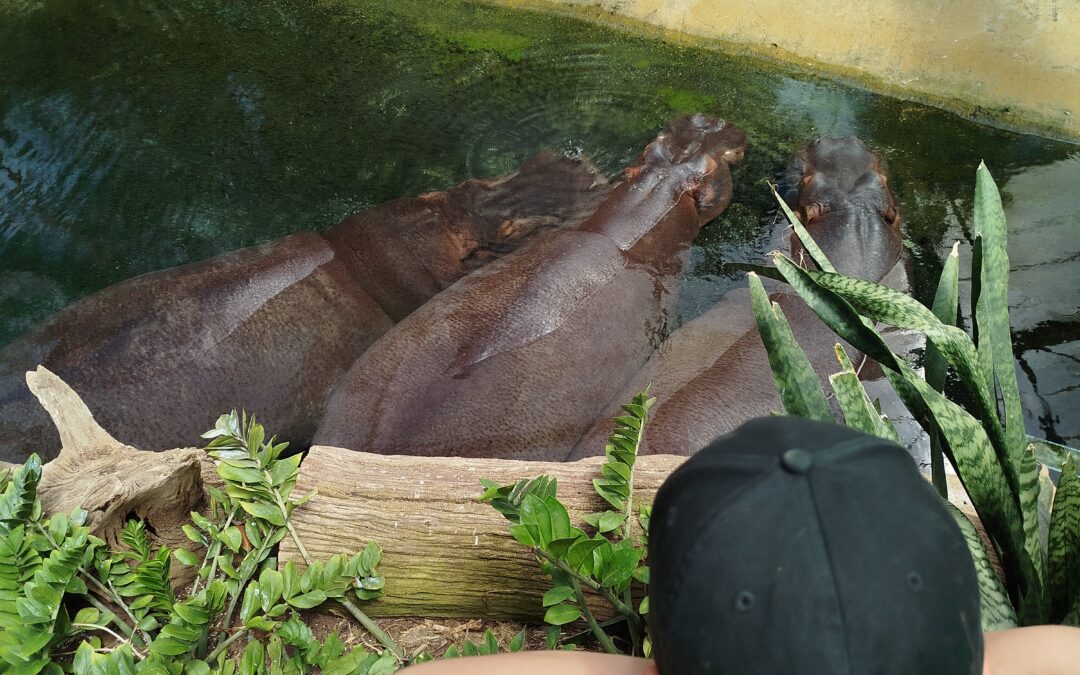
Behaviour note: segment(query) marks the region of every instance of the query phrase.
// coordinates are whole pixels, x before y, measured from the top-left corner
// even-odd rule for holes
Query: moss
[[[497,30],[472,30],[446,34],[449,41],[469,52],[492,52],[510,61],[517,62],[523,58],[525,51],[533,42],[530,38]]]
[[[687,114],[699,112],[707,112],[715,109],[717,101],[713,96],[690,90],[678,89],[668,86],[659,88],[656,92],[657,96],[667,104],[668,108],[674,112]]]

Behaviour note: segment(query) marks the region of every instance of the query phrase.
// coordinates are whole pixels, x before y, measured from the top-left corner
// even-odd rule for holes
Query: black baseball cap
[[[844,427],[789,417],[756,418],[710,444],[677,469],[661,487],[654,502],[649,535],[650,617],[654,655],[661,675],[747,674],[762,675],[977,675],[981,673],[983,644],[977,580],[973,563],[959,528],[906,451],[897,444]]]

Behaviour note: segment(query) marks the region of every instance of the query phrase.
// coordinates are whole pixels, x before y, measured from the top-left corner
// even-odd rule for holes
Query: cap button
[[[782,454],[781,461],[781,465],[788,471],[794,474],[801,475],[808,473],[812,466],[812,456],[807,452],[800,449],[791,449]]]

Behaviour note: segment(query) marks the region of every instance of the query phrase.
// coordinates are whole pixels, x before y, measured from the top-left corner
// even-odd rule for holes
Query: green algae
[[[690,90],[680,90],[669,87],[662,87],[657,90],[656,94],[668,107],[674,113],[692,114],[699,112],[712,111],[716,106],[716,100],[713,96]]]
[[[447,34],[450,42],[470,52],[478,52],[483,51],[495,53],[510,61],[515,62],[521,61],[526,50],[532,42],[529,38],[496,30],[473,30]]]

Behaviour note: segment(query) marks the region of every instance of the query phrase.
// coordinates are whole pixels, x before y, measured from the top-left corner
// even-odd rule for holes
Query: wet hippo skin
[[[684,253],[702,225],[720,213],[732,198],[729,164],[743,157],[745,134],[721,120],[696,116],[673,121],[647,148],[595,214],[576,228],[558,230],[462,279],[397,325],[358,359],[335,390],[314,442],[368,452],[561,460],[660,343],[666,306]]]
[[[197,445],[218,414],[237,407],[253,412],[277,435],[301,446],[311,440],[332,385],[370,344],[436,293],[468,273],[556,226],[575,227],[593,213],[612,187],[587,163],[542,153],[528,162],[514,175],[492,180],[472,180],[448,191],[392,202],[348,219],[321,235],[305,231],[270,243],[125,281],[76,303],[24,334],[0,353],[0,460],[21,461],[32,451],[50,459],[58,452],[59,437],[43,410],[26,388],[24,373],[43,363],[81,394],[97,421],[120,441],[148,450]]]
[[[706,313],[676,330],[628,385],[615,397],[570,455],[571,459],[601,454],[620,405],[649,383],[658,400],[652,411],[641,451],[645,453],[689,455],[750,419],[783,410],[775,389],[766,353],[756,326],[746,288],[730,293]],[[789,199],[803,223],[839,272],[895,286],[905,282],[898,213],[878,156],[856,138],[820,139],[807,146],[792,162],[796,193]],[[838,339],[797,296],[780,283],[770,298],[780,304],[798,342],[823,380],[840,369],[833,350]],[[809,264],[793,234],[790,253],[805,265]],[[845,345],[857,364],[858,353]]]

